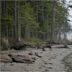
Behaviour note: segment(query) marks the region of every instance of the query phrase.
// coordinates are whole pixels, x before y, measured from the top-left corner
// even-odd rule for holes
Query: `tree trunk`
[[[21,40],[21,27],[20,16],[20,2],[18,0],[18,40]]]
[[[56,1],[54,0],[53,2],[52,13],[53,17],[52,21],[53,21],[51,25],[51,37],[50,41],[51,43],[54,42],[54,31],[55,19],[55,8],[56,4],[55,6]]]
[[[14,17],[14,21],[15,27],[14,25],[15,29],[15,40],[16,38],[18,41],[17,32],[18,20],[18,13],[17,2],[19,2],[15,0],[15,6],[14,10],[15,8],[14,13],[15,11]]]
[[[0,42],[1,40],[1,0],[0,2]],[[1,48],[1,42],[0,44],[0,50]]]
[[[25,30],[25,39],[28,39],[26,40],[30,39],[30,29],[28,25],[26,25]]]
[[[20,16],[20,2],[15,0],[15,31],[16,39],[19,40],[21,39],[21,29]]]

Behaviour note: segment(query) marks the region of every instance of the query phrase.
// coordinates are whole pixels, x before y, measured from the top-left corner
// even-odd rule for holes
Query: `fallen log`
[[[2,55],[0,55],[0,62],[3,63],[8,63],[12,62],[12,59],[6,54]]]
[[[68,45],[66,45],[60,44],[62,45],[55,45],[51,47],[58,48],[69,48]]]
[[[43,57],[41,56],[36,52],[35,51],[35,55],[40,58]]]
[[[12,59],[13,62],[22,63],[31,63],[35,62],[35,59],[34,58],[27,55],[16,55],[11,54],[7,55]]]
[[[45,48],[50,48],[48,49],[52,50],[52,46],[48,44],[47,45],[41,46],[43,52],[44,50],[45,52]]]

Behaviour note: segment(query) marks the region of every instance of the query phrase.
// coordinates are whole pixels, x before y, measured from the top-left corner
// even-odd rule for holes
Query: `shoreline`
[[[37,57],[36,58],[36,59],[35,63],[31,64],[19,63],[7,63],[3,64],[5,63],[0,63],[0,66],[1,72],[66,72],[66,70],[63,62],[62,61],[65,57],[71,53],[72,53],[72,47],[71,49],[72,46],[70,48],[70,49],[62,48],[58,49],[60,48],[54,48],[51,50],[50,51],[47,47],[46,50],[47,51],[43,51],[40,49],[31,49],[27,51],[18,51],[17,53],[15,50],[14,54],[15,52],[18,54],[22,54],[20,55],[27,54],[31,51],[33,54],[33,56]],[[36,52],[41,56],[43,57],[39,58],[38,57],[34,55],[35,51]],[[10,71],[7,71],[8,70]]]

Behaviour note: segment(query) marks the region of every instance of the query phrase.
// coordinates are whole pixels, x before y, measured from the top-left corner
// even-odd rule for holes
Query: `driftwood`
[[[29,52],[28,55],[33,55],[33,53],[31,52]]]
[[[36,52],[35,51],[35,55],[40,58],[43,57],[41,56]]]
[[[60,44],[62,45],[55,45],[52,47],[57,48],[70,48],[66,45]]]
[[[24,63],[31,63],[35,62],[35,59],[27,55],[16,55],[10,54],[8,55],[12,60],[13,62]]]
[[[12,61],[12,60],[7,54],[3,54],[3,56],[1,53],[0,58],[0,62],[7,63],[13,62]]]
[[[42,51],[45,51],[45,48],[49,48],[51,51],[52,47],[52,46],[48,44],[46,44],[42,46],[41,45]]]

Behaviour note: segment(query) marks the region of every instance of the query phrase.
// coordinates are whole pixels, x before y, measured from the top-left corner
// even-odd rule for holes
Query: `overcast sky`
[[[71,20],[71,22],[69,22],[69,23],[71,27],[72,30],[72,9],[72,8],[69,8],[69,12],[68,10],[70,16],[68,16],[68,19]],[[67,34],[67,38],[70,40],[72,40],[72,32],[71,31]],[[68,1],[66,3],[68,4],[66,5],[71,4],[72,6],[72,0],[65,0]],[[70,3],[68,2],[70,1]]]
[[[70,16],[68,18],[72,21],[72,8],[69,8],[69,12],[68,10]],[[72,6],[72,0],[66,0],[67,1],[67,5],[71,4]],[[68,22],[71,24],[72,27],[72,22]],[[70,3],[68,2],[70,1]]]

